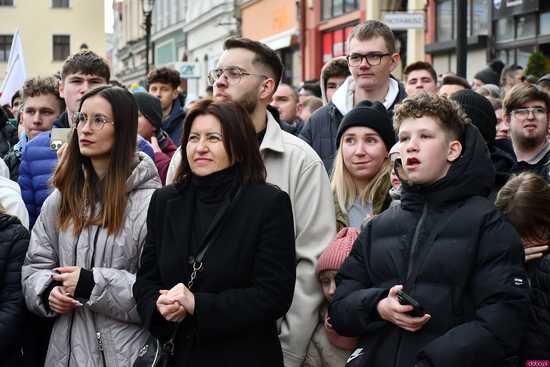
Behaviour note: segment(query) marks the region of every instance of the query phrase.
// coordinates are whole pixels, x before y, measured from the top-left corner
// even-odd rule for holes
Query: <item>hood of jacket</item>
[[[325,89],[327,79],[326,76],[326,69],[331,65],[341,60],[345,61],[347,64],[347,60],[345,56],[339,56],[341,57],[336,57],[332,59],[323,66],[321,70],[320,77],[320,81],[321,97],[323,102],[323,106],[330,102],[327,98],[326,93],[326,87]]]
[[[468,198],[474,196],[482,196],[486,197],[490,192],[495,180],[495,170],[492,163],[487,145],[477,128],[472,124],[468,124],[465,129],[463,141],[463,150],[461,155],[456,161],[452,163],[446,176],[432,184],[426,185],[411,185],[405,182],[402,183],[402,190],[401,203],[403,207],[428,202],[439,204],[454,203]]]
[[[8,227],[14,224],[19,224],[21,223],[19,219],[17,217],[9,215],[10,214],[0,213],[0,231],[4,230]]]
[[[496,176],[495,177],[495,183],[498,187],[502,187],[507,181],[511,175],[511,170],[515,162],[514,158],[509,154],[503,150],[495,146],[493,146],[490,153],[492,162],[495,169]]]
[[[156,166],[151,158],[146,154],[142,152],[137,152],[134,158],[134,161],[132,167],[132,172],[127,180],[127,186],[128,194],[138,190],[151,189],[156,189],[161,187],[161,183]]]

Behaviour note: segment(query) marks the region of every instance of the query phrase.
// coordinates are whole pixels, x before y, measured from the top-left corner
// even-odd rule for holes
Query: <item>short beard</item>
[[[238,102],[237,100],[238,103],[242,105],[249,114],[252,114],[255,110],[257,106],[258,102],[257,97],[257,91],[255,90],[251,90],[242,96]]]
[[[535,137],[528,137],[530,138],[522,137],[517,137],[516,142],[519,149],[525,151],[531,150],[539,146],[543,145],[546,141],[546,134],[543,138]]]

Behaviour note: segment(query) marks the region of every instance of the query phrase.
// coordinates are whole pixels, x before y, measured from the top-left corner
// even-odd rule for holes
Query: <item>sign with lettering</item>
[[[382,21],[388,25],[391,29],[396,30],[419,29],[425,28],[425,13],[420,11],[416,12],[384,12],[383,15]]]
[[[183,79],[196,79],[200,78],[200,64],[195,62],[179,62],[175,64],[175,69],[180,73],[180,77]]]

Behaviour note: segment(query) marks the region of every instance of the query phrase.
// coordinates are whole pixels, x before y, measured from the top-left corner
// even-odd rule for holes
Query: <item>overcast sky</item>
[[[104,0],[105,8],[105,32],[108,33],[112,33],[113,29],[113,15],[112,4],[112,0]]]

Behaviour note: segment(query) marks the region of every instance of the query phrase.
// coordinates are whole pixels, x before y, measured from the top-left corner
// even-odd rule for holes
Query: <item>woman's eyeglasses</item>
[[[89,116],[83,112],[75,112],[73,120],[76,125],[77,129],[82,129],[89,120],[90,126],[92,130],[98,130],[104,128],[105,124],[109,123],[114,125],[114,121],[110,120],[105,116],[101,114],[93,113]]]

